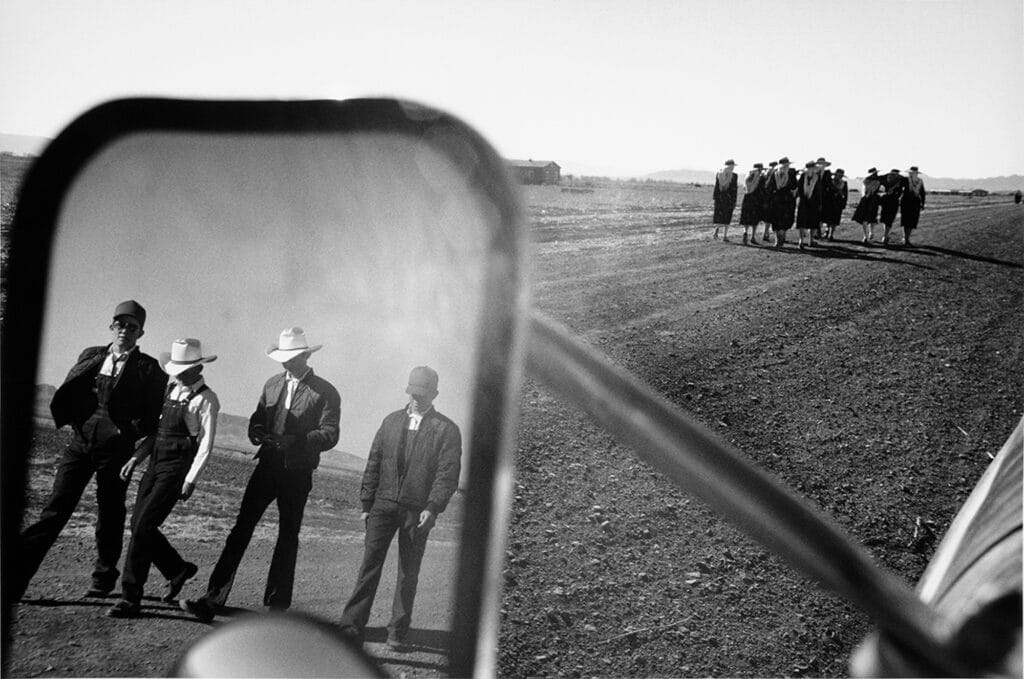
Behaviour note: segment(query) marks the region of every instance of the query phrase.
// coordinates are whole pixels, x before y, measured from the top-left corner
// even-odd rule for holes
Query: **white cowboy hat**
[[[160,354],[159,361],[161,367],[168,375],[176,376],[193,367],[216,360],[217,355],[203,357],[200,340],[192,338],[176,339],[172,344],[171,352],[164,352]]]
[[[277,345],[268,347],[266,351],[267,356],[275,361],[283,363],[303,353],[312,353],[322,348],[322,344],[309,346],[303,329],[298,327],[284,329],[280,334]]]

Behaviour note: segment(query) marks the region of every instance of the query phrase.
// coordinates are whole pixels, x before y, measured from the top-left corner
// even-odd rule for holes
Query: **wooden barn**
[[[529,159],[527,160],[508,160],[507,163],[517,181],[523,184],[551,184],[556,185],[560,183],[560,166],[553,161],[537,161]]]

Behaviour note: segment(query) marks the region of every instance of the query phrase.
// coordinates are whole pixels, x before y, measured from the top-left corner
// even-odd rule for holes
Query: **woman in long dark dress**
[[[720,228],[724,227],[723,240],[728,242],[728,230],[736,204],[738,195],[738,177],[733,171],[736,162],[730,159],[725,162],[722,170],[717,174],[713,193],[714,207],[713,223],[716,225],[713,237],[717,240]]]
[[[785,242],[786,231],[793,227],[796,209],[796,194],[798,190],[798,180],[796,170],[790,166],[789,157],[782,157],[774,172],[769,173],[766,188],[768,207],[768,214],[776,239],[775,247],[782,248]]]
[[[899,211],[900,201],[905,189],[905,178],[901,175],[899,170],[894,168],[882,179],[884,191],[880,199],[880,219],[884,225],[883,244],[889,244],[891,230]]]
[[[826,225],[825,238],[830,241],[834,240],[835,229],[839,224],[848,201],[848,187],[844,170],[840,168],[833,174],[831,191],[827,193],[822,217]]]
[[[807,163],[798,183],[799,189],[797,215],[796,219],[799,237],[799,249],[805,249],[805,239],[808,244],[814,245],[813,235],[814,230],[819,228],[822,210],[823,183],[821,174],[822,168],[813,161]]]
[[[755,163],[745,180],[745,191],[741,205],[740,224],[744,227],[743,244],[748,244],[748,230],[749,232],[749,244],[758,245],[756,237],[758,223],[763,220],[764,206],[764,188],[765,180],[763,172],[763,163]]]
[[[882,183],[875,167],[868,169],[868,174],[863,180],[862,194],[851,219],[862,226],[863,234],[862,244],[869,245],[874,240],[874,228],[878,221],[878,213]]]
[[[919,170],[917,166],[911,166],[908,171],[908,176],[905,181],[905,190],[902,195],[900,204],[901,224],[904,231],[904,245],[911,246],[910,234],[918,225],[921,210],[925,207],[926,190],[923,181],[919,176]]]
[[[767,170],[762,172],[763,181],[762,184],[762,220],[764,221],[763,240],[766,244],[769,242],[771,230],[771,214],[769,206],[768,182],[778,163],[777,161],[771,161]]]

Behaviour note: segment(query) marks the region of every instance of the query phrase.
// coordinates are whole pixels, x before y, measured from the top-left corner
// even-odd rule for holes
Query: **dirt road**
[[[262,595],[276,534],[276,507],[270,506],[245,556],[228,602],[231,612],[208,625],[159,600],[163,582],[155,569],[151,574],[140,620],[112,620],[103,614],[118,598],[85,598],[93,557],[94,492],[91,488],[31,584],[22,603],[16,606],[10,657],[5,659],[7,674],[18,677],[73,676],[165,676],[178,656],[213,627],[245,614],[263,612]],[[336,622],[353,585],[362,555],[362,530],[358,520],[358,478],[317,471],[305,515],[296,575],[294,610],[314,615],[328,622]],[[408,652],[395,653],[384,644],[395,578],[394,552],[387,561],[367,632],[366,650],[394,675],[441,676],[446,665],[452,577],[454,572],[458,506],[457,499],[432,531],[424,559]],[[252,463],[230,454],[213,458],[195,495],[186,503],[180,503],[165,525],[165,531],[184,557],[200,565],[200,574],[187,584],[181,595],[192,598],[201,595],[237,509]],[[36,454],[33,459],[30,520],[52,484],[52,464],[67,433],[41,429],[37,434]]]

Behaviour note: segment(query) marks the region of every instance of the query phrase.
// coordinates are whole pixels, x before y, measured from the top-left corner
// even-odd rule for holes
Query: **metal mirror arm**
[[[889,638],[898,641],[937,675],[970,676],[972,670],[953,643],[954,625],[921,601],[908,584],[876,566],[862,547],[802,498],[741,455],[739,451],[687,416],[652,389],[614,365],[552,321],[535,312],[530,319],[526,364],[528,373],[560,393],[635,451],[636,455],[700,499],[755,540],[787,560],[795,569],[855,604],[871,616]]]

